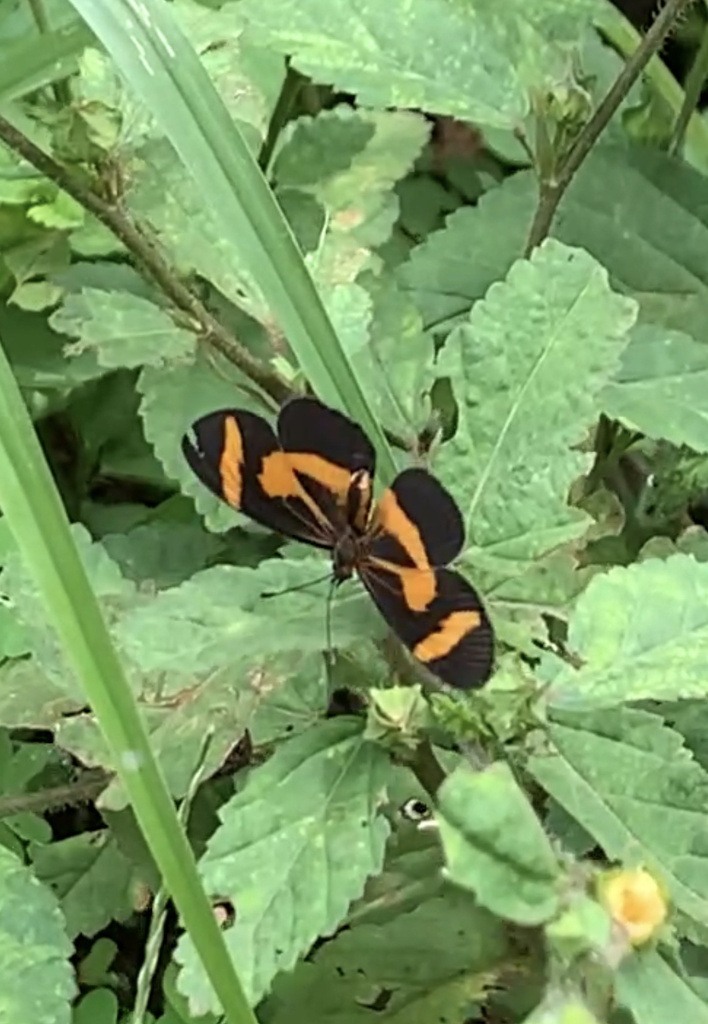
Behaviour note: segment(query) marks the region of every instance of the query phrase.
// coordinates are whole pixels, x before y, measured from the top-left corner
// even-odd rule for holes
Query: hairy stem
[[[27,812],[41,814],[94,801],[111,781],[112,775],[102,770],[93,770],[85,773],[77,782],[62,786],[48,788],[28,793],[0,797],[0,819]]]
[[[551,178],[541,181],[539,185],[539,200],[524,252],[527,257],[548,235],[558,206],[574,176],[633,84],[638,78],[653,55],[658,52],[676,20],[694,0],[667,0],[667,2],[633,54],[629,57],[621,72],[576,139],[558,173]]]
[[[151,277],[177,309],[187,315],[202,338],[222,354],[279,404],[292,395],[291,389],[278,375],[257,359],[229,333],[182,280],[161,253],[158,244],[144,227],[137,224],[129,213],[118,205],[106,200],[77,172],[60,163],[38,147],[0,114],[0,139],[48,178],[53,181],[108,228],[123,244],[133,257],[139,267]]]

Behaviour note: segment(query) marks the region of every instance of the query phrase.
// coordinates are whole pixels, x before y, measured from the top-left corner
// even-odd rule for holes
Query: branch
[[[162,255],[157,241],[144,226],[136,222],[126,210],[104,199],[80,174],[57,161],[38,147],[0,114],[0,139],[47,178],[54,182],[109,229],[124,245],[140,269],[154,281],[176,308],[186,315],[204,340],[238,368],[280,406],[295,394],[286,381],[255,357],[228,332],[176,273],[174,269]],[[415,447],[394,432],[384,429],[388,442],[398,450],[409,451]]]
[[[17,795],[8,795],[0,797],[0,819],[23,813],[33,813],[40,814],[95,801],[111,780],[113,776],[109,773],[100,769],[85,771],[79,780],[70,784]]]
[[[82,207],[90,212],[120,240],[139,266],[151,277],[174,306],[190,318],[204,339],[222,354],[279,404],[291,397],[292,391],[286,383],[238,342],[208,310],[197,296],[185,285],[162,255],[156,242],[144,227],[138,226],[128,212],[102,198],[79,174],[57,161],[38,147],[0,115],[0,138],[13,150],[77,201]]]
[[[621,72],[580,133],[554,180],[540,181],[539,200],[524,252],[527,258],[548,234],[558,206],[573,177],[634,83],[639,77],[651,58],[658,52],[676,19],[694,0],[668,0],[634,52],[628,59]]]

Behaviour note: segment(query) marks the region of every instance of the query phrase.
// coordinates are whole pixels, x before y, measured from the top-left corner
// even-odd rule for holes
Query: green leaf
[[[87,215],[83,206],[71,196],[61,190],[57,190],[56,194],[51,200],[30,206],[26,212],[29,219],[47,228],[65,231],[81,227]]]
[[[409,296],[401,291],[394,277],[385,273],[377,275],[365,273],[357,281],[367,292],[372,304],[368,346],[353,356],[353,364],[363,383],[373,409],[390,430],[400,434],[412,444],[429,419],[429,402],[427,397],[434,378],[433,345],[423,331],[421,317]]]
[[[66,920],[67,932],[72,939],[81,934],[91,937],[108,925],[112,920],[125,921],[134,911],[132,886],[136,880],[133,865],[121,852],[108,830],[96,832],[85,832],[39,847],[34,847],[32,853],[34,870],[37,877],[51,887],[58,897]]]
[[[333,110],[320,112],[316,117],[303,117],[293,123],[286,141],[278,152],[273,171],[278,189],[301,192],[315,199],[319,207],[325,211],[328,232],[336,251],[347,254],[347,263],[356,270],[355,259],[362,260],[362,247],[369,249],[382,243],[388,238],[398,213],[398,203],[392,187],[411,170],[430,134],[430,126],[420,115],[407,111],[361,111],[341,104]],[[347,270],[340,258],[339,279]]]
[[[2,587],[12,601],[17,615],[23,624],[28,643],[40,668],[54,681],[60,684],[73,699],[84,702],[85,698],[77,683],[74,673],[68,667],[66,657],[55,632],[50,626],[39,589],[17,550],[9,555],[2,573]],[[135,599],[135,586],[123,577],[100,543],[93,542],[83,526],[75,523],[72,532],[97,597],[112,606],[113,618],[121,607],[128,607]]]
[[[99,363],[109,369],[147,365],[159,366],[167,362],[192,361],[196,341],[192,333],[176,325],[171,316],[153,303],[125,292],[107,291],[85,287],[81,292],[67,295],[62,305],[50,318],[50,325],[56,330],[80,339],[65,349],[67,355],[78,355],[91,348],[96,349]]]
[[[157,123],[193,176],[196,194],[207,199],[229,245],[238,252],[268,304],[269,322],[276,322],[289,341],[311,386],[324,400],[343,407],[365,428],[377,452],[382,477],[389,480],[394,474],[393,460],[381,424],[375,419],[335,333],[297,245],[282,212],[242,133],[215,91],[195,51],[177,25],[170,6],[158,0],[143,0],[138,10],[131,0],[116,0],[108,6],[95,0],[71,0],[102,42],[133,89],[143,97]]]
[[[528,768],[535,780],[600,844],[608,860],[629,864],[641,863],[665,882],[676,906],[701,924],[708,925],[708,843],[705,836],[705,809],[708,798],[708,775],[692,758],[679,734],[665,725],[660,717],[641,710],[624,708],[579,715],[559,714],[549,727],[550,752],[531,757]]]
[[[690,1021],[694,1024],[708,1024],[708,1006],[690,986],[685,979],[678,974],[656,950],[648,949],[623,960],[615,977],[614,991],[618,1003],[630,1011],[636,1024],[673,1024],[677,1021]]]
[[[8,731],[0,729],[0,795],[11,797],[21,797],[31,788],[28,783],[47,766],[54,748],[48,744],[12,742]],[[27,811],[3,816],[2,825],[26,842],[49,843],[52,837],[52,829],[47,820],[39,815]]]
[[[71,1001],[75,993],[74,973],[70,961],[72,946],[66,934],[62,917],[56,898],[14,855],[0,845],[0,1019],[7,1021],[41,1021],[47,1024],[69,1024],[71,1017]]]
[[[556,857],[530,804],[506,764],[497,763],[478,773],[465,766],[457,769],[446,778],[439,791],[436,816],[446,861],[446,875],[455,884],[474,892],[479,903],[501,917],[528,926],[540,924],[553,916],[559,905],[559,869]]]
[[[87,352],[72,360],[67,360],[63,350],[65,339],[51,330],[46,317],[9,306],[3,304],[0,308],[0,337],[18,383],[22,388],[50,390],[76,387],[81,383],[103,376],[107,371],[98,364],[95,353]]]
[[[149,643],[146,652],[124,623],[145,607],[150,608],[156,599],[149,592],[138,598],[134,583],[123,578],[101,544],[89,541],[82,526],[73,530],[95,591],[116,636],[125,641],[124,655],[132,655],[130,679],[150,733],[151,743],[174,797],[185,794],[199,757],[206,728],[214,731],[205,766],[206,771],[215,771],[246,726],[262,695],[271,692],[267,682],[298,671],[299,661],[292,653],[266,662],[260,651],[247,658],[217,658],[218,664],[191,658],[182,667],[171,661],[172,673],[167,677],[154,667],[159,661]],[[76,714],[86,702],[52,632],[38,594],[17,556],[10,558],[2,579],[15,604],[15,612],[25,625],[25,634],[34,658],[0,666],[0,723],[14,726],[39,724],[54,730],[57,745],[72,752],[84,763],[114,769],[93,713]],[[101,796],[101,805],[116,808],[124,806],[126,793],[116,779]],[[169,642],[153,611],[158,646]],[[324,604],[320,605],[321,648],[324,644]],[[263,632],[272,627],[272,617],[262,622]]]
[[[586,253],[548,239],[529,259],[514,263],[505,282],[497,283],[473,309],[468,324],[453,330],[438,361],[438,374],[452,378],[460,416],[455,437],[443,446],[434,465],[443,480],[449,482],[465,517],[468,547],[464,559],[473,565],[485,592],[494,596],[494,587],[522,574],[535,559],[586,531],[589,519],[583,512],[567,505],[566,497],[572,481],[590,467],[591,456],[570,448],[581,439],[599,412],[598,391],[614,372],[635,313],[635,305],[610,291],[606,271]]]
[[[266,993],[276,972],[290,969],[318,936],[330,934],[341,922],[351,901],[361,894],[367,877],[381,870],[389,825],[378,812],[384,799],[389,766],[385,752],[362,739],[360,721],[340,718],[324,722],[282,745],[266,763],[250,771],[245,788],[220,808],[221,825],[211,838],[199,866],[207,891],[230,898],[236,910],[236,922],[225,936],[252,1005]],[[179,985],[197,1015],[218,1007],[190,941],[182,937],[176,955],[183,967]]]
[[[72,1024],[118,1024],[120,1011],[118,999],[114,991],[108,988],[97,988],[86,993],[76,1005],[72,1019]]]
[[[550,655],[543,659],[544,676],[551,684],[547,699],[553,707],[579,709],[610,706],[642,699],[668,700],[706,695],[708,691],[708,564],[698,562],[691,556],[679,553],[665,560],[649,560],[626,567],[616,567],[594,578],[578,600],[569,624],[567,646],[581,661],[579,669]]]
[[[102,538],[103,545],[111,558],[119,567],[123,575],[137,583],[149,582],[155,589],[159,590],[174,586],[184,581],[224,552],[225,544],[222,538],[206,531],[199,522],[174,522],[159,520],[153,520],[136,526],[123,533],[109,533]]]
[[[284,659],[271,661],[270,672],[264,673],[260,684],[261,698],[249,724],[249,734],[255,746],[260,746],[302,732],[325,717],[328,704],[328,689],[324,675],[324,663],[319,651],[293,661],[291,656],[289,665]],[[279,675],[277,668],[288,669]]]
[[[229,666],[252,670],[256,664],[266,669],[271,655],[291,651],[321,651],[326,649],[325,611],[329,584],[322,581],[328,574],[328,561],[311,556],[297,560],[274,559],[262,562],[257,569],[222,565],[213,567],[139,605],[122,618],[116,630],[124,651],[146,672],[170,672],[185,675]],[[339,647],[377,635],[384,628],[368,597],[352,585],[348,595],[338,595],[332,605],[332,646]],[[281,592],[319,581],[319,585],[283,593]]]
[[[471,1002],[482,999],[491,974],[504,959],[507,942],[503,924],[460,891],[448,890],[442,895],[423,903],[410,913],[400,914],[384,924],[362,924],[340,933],[291,973],[278,976],[264,1012],[274,1024],[285,1024],[289,1020],[318,1020],[341,1024],[353,1020],[370,1021],[373,1012],[368,1008],[380,997],[386,995],[385,1020],[409,1024],[467,1019]]]
[[[681,332],[669,331],[650,325],[642,325],[632,332],[630,342],[622,355],[622,364],[614,379],[603,390],[601,400],[605,414],[655,439],[666,439],[678,446],[685,445],[698,452],[708,452],[708,349],[703,341],[699,342]]]
[[[473,7],[437,0],[417,0],[412,4],[401,0],[384,8],[373,0],[365,0],[355,6],[345,0],[311,2],[305,5],[289,0],[270,5],[245,0],[238,9],[254,30],[256,38],[291,56],[295,67],[315,80],[331,83],[338,89],[356,94],[361,105],[381,108],[396,107],[416,108],[489,126],[515,128],[528,110],[528,86],[546,84],[562,67],[562,51],[550,42],[560,42],[563,35],[576,42],[579,18],[570,17],[563,21],[551,5],[529,17],[529,6],[517,0],[500,9],[497,4],[479,3]],[[439,54],[448,55],[441,63]]]
[[[597,146],[583,164],[561,202],[550,235],[568,245],[582,246],[606,268],[614,286],[639,301],[641,322],[650,322],[703,339],[708,310],[708,267],[703,256],[708,246],[708,181],[681,160],[647,147],[628,148],[625,143],[619,146]],[[486,193],[476,207],[462,208],[449,218],[444,230],[436,233],[412,254],[411,262],[399,270],[407,286],[413,289],[426,324],[440,330],[467,312],[474,301],[482,297],[493,282],[503,278],[525,244],[537,199],[537,184],[531,171],[508,176],[502,185]],[[666,222],[672,223],[672,232],[666,232]],[[470,263],[469,252],[476,254]]]

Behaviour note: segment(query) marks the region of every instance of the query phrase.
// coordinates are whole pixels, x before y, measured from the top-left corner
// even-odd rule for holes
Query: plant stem
[[[194,322],[202,337],[280,404],[292,395],[292,391],[285,382],[232,337],[192,291],[182,282],[162,255],[156,242],[143,226],[137,225],[128,212],[105,200],[79,175],[43,151],[0,114],[0,137],[7,145],[54,182],[100,221],[120,240],[136,261],[152,278],[173,304]]]
[[[0,140],[47,178],[55,183],[101,222],[121,241],[136,263],[157,285],[174,306],[187,316],[203,340],[236,366],[280,406],[295,394],[287,382],[238,342],[182,280],[161,253],[159,244],[144,225],[137,223],[127,210],[106,200],[81,176],[43,151],[0,114]],[[409,451],[412,445],[392,431],[383,429],[389,445],[403,451]]]
[[[277,141],[284,127],[287,123],[299,94],[306,80],[288,61],[285,77],[275,106],[269,122],[267,134],[260,151],[258,161],[260,167],[264,174],[268,175],[271,162]]]
[[[668,148],[668,152],[672,155],[678,154],[683,147],[685,135],[692,115],[698,104],[702,89],[708,75],[708,22],[704,29],[700,46],[685,81],[685,92],[683,102],[674,126]]]
[[[40,814],[71,806],[75,806],[95,800],[111,781],[112,775],[102,770],[89,770],[79,781],[63,786],[59,786],[21,794],[0,797],[0,819],[22,813],[35,813]]]
[[[638,78],[653,55],[658,52],[676,19],[693,0],[667,0],[667,2],[634,52],[628,59],[621,72],[580,133],[556,176],[551,179],[541,181],[539,187],[539,199],[525,249],[524,255],[528,257],[531,253],[547,236],[559,204],[575,174],[634,83]]]

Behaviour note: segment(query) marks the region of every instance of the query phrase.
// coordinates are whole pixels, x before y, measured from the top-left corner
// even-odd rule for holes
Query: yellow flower
[[[622,868],[603,873],[598,880],[598,894],[601,902],[613,919],[624,928],[632,944],[637,946],[646,942],[656,934],[666,919],[668,912],[668,897],[660,883],[644,868]]]

